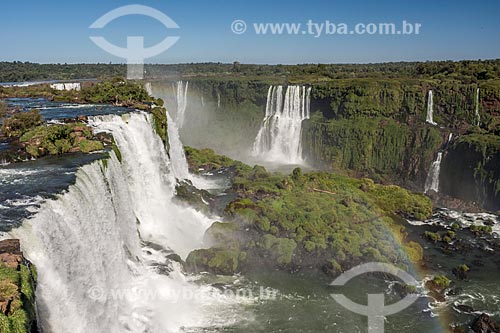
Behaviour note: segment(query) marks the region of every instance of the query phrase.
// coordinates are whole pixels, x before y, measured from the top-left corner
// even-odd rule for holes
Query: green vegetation
[[[431,78],[438,79],[453,78],[471,82],[500,78],[500,60],[484,60],[482,61],[467,61],[399,62],[372,64],[315,64],[293,65],[254,65],[235,62],[231,64],[211,63],[163,65],[146,65],[146,70],[152,77],[159,77],[169,75],[177,75],[191,76],[195,75],[220,77],[229,75],[236,76],[258,78],[264,76],[271,76],[287,78],[293,80],[309,78],[318,81],[330,79],[349,78],[371,78],[388,77]],[[126,72],[126,65],[120,64],[38,64],[26,62],[0,62],[0,82],[57,79],[66,80],[70,79],[124,76]]]
[[[430,231],[425,231],[424,236],[429,240],[436,243],[442,240],[441,236],[437,233],[429,232]]]
[[[192,251],[186,259],[186,266],[190,271],[197,272],[210,271],[216,274],[229,275],[233,274],[238,269],[240,254],[237,250],[212,248],[210,249],[203,249]]]
[[[80,152],[87,153],[104,149],[103,142],[94,137],[90,128],[83,123],[78,122],[50,125],[42,124],[42,118],[38,110],[33,110],[28,112],[18,112],[3,121],[2,130],[3,134],[22,146],[29,156],[38,157],[46,155],[57,155],[72,152]],[[48,84],[20,87],[0,88],[0,97],[44,97],[52,100],[84,103],[111,103],[132,108],[151,111],[156,130],[166,144],[168,144],[166,111],[161,100],[155,100],[147,94],[141,84],[131,81],[127,81],[119,78],[115,78],[110,80],[96,83],[89,83],[83,86],[81,91],[58,91],[50,88]],[[115,145],[113,150],[120,161],[122,156]],[[2,104],[2,108],[6,105]]]
[[[239,196],[225,208],[227,224],[217,223],[206,232],[215,249],[224,249],[245,254],[246,261],[238,264],[238,270],[245,271],[268,265],[286,268],[309,265],[334,275],[363,261],[373,260],[403,265],[422,259],[423,249],[416,243],[407,241],[403,225],[398,223],[400,216],[427,218],[432,213],[432,204],[428,198],[419,194],[413,194],[397,186],[380,186],[367,179],[355,179],[331,173],[317,172],[304,174],[297,168],[288,176],[269,173],[261,166],[241,168],[239,173],[234,175],[232,189]],[[209,160],[212,154],[188,148],[190,163],[196,167],[209,163],[230,168],[229,161],[214,155],[214,161]],[[212,256],[213,252],[197,252],[197,256],[207,253]]]
[[[19,97],[29,98],[32,97],[43,97],[51,100],[63,102],[86,103],[98,103],[111,104],[143,110],[149,110],[153,99],[148,94],[141,83],[126,80],[118,77],[100,82],[89,82],[83,85],[81,90],[56,90],[51,88],[49,84],[42,84],[18,87],[0,87],[0,98]]]
[[[31,332],[31,326],[36,317],[34,305],[34,293],[33,282],[34,275],[26,265],[20,265],[19,271],[15,268],[8,266],[0,262],[0,305],[3,309],[0,313],[0,332],[7,332],[24,333]]]
[[[80,151],[86,153],[104,149],[103,144],[97,140],[93,140],[93,135],[90,129],[83,123],[71,123],[69,124],[41,125],[30,130],[21,136],[20,141],[30,155],[34,157],[38,157],[46,155],[57,155],[69,152],[75,152]]]
[[[448,288],[451,283],[451,280],[445,276],[444,275],[434,276],[433,280],[430,281],[433,287],[438,290],[443,290],[447,288]]]
[[[7,113],[7,104],[2,100],[0,100],[0,119],[5,117]]]
[[[416,294],[417,292],[417,287],[414,285],[410,285],[406,284],[405,286],[404,284],[404,290],[406,294]]]
[[[469,230],[473,233],[478,236],[492,233],[492,227],[490,226],[472,225],[469,228]]]
[[[17,82],[41,80],[72,80],[86,78],[99,78],[106,77],[125,76],[126,72],[126,64],[120,64],[41,64],[26,62],[14,61],[16,62],[0,62],[0,82]]]
[[[122,161],[122,157],[121,152],[115,142],[114,144],[113,142],[112,149],[115,154],[115,155],[119,162],[121,162]]]
[[[500,170],[498,166],[500,162],[500,136],[497,134],[489,133],[484,129],[475,129],[470,131],[465,135],[457,139],[447,150],[447,156],[442,165],[443,175],[445,176],[443,182],[443,190],[450,194],[463,199],[477,202],[489,209],[494,210],[500,209]],[[463,167],[456,169],[457,163]],[[460,182],[454,181],[460,178]]]
[[[186,146],[185,149],[186,158],[187,158],[189,166],[191,172],[199,174],[200,170],[206,171],[210,171],[217,170],[224,168],[232,168],[239,172],[248,172],[251,168],[243,163],[232,159],[226,156],[216,154],[212,149],[197,149],[190,147]]]
[[[153,118],[153,122],[154,128],[156,132],[160,137],[167,148],[167,152],[169,150],[168,145],[168,124],[166,110],[163,106],[163,102],[160,98],[157,102],[159,103],[151,109],[151,111]]]
[[[136,108],[137,109],[148,109],[150,106],[143,104],[146,102],[152,102],[151,98],[141,84],[131,81],[125,80],[121,78],[113,78],[115,79],[96,83],[84,88],[80,91],[80,98],[86,102],[95,103],[101,103],[118,105]]]
[[[85,153],[89,153],[95,151],[103,150],[105,148],[104,147],[101,141],[84,139],[79,142],[79,147],[81,152]]]
[[[29,130],[33,128],[42,124],[42,118],[38,110],[35,109],[28,112],[21,112],[14,115],[4,120],[3,124],[1,129],[5,136],[12,138],[13,137],[18,137],[22,135]]]

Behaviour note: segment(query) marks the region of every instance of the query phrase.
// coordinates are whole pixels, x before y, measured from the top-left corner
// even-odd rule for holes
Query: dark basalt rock
[[[484,313],[477,318],[471,326],[472,330],[477,333],[499,333],[500,331],[500,325],[494,321],[491,317]]]
[[[458,304],[460,305],[456,305],[455,307],[458,311],[466,313],[473,313],[475,311],[473,307],[463,304]]]

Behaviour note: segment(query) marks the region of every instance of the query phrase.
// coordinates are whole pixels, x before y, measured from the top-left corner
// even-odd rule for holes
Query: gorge
[[[419,331],[440,333],[451,325],[464,326],[483,311],[496,316],[498,285],[492,278],[498,258],[498,215],[455,211],[446,206],[436,209],[428,196],[450,196],[492,213],[498,209],[498,112],[500,94],[494,82],[469,82],[363,78],[326,81],[293,77],[251,78],[192,76],[145,81],[131,87],[121,81],[102,82],[80,91],[22,90],[15,93],[27,99],[6,99],[26,112],[39,107],[45,116],[69,112],[92,129],[93,136],[83,138],[84,127],[67,134],[73,140],[102,140],[104,149],[91,152],[79,166],[56,167],[46,182],[40,176],[44,161],[81,158],[76,155],[56,153],[20,163],[8,156],[10,164],[2,168],[2,213],[16,222],[2,226],[9,236],[20,239],[25,256],[38,268],[37,299],[39,326],[50,332],[125,331],[271,331],[279,329],[320,330],[367,330],[357,317],[331,302],[329,284],[332,278],[356,264],[370,260],[393,263],[415,274],[421,284],[414,291],[422,297],[406,312],[388,319],[387,331],[399,332],[403,326]],[[374,285],[389,290],[396,298],[406,287],[375,277],[364,277],[347,288],[353,298],[365,296]],[[30,173],[43,190],[18,198],[8,186],[25,183]],[[240,290],[258,290],[277,299],[236,295]],[[67,96],[87,97],[82,105],[54,101]],[[46,189],[46,184],[67,174],[69,178],[60,188]],[[435,294],[431,283],[446,282],[442,275],[454,281]],[[464,282],[455,271],[467,264],[470,280]],[[50,146],[43,135],[28,143]],[[277,155],[280,163],[259,166]],[[129,88],[139,97],[121,98]],[[481,121],[478,125],[475,111],[480,101]],[[178,297],[177,289],[198,297]],[[116,104],[105,108],[88,102]],[[14,90],[0,88],[4,98]],[[429,99],[432,123],[427,123]],[[306,314],[323,312],[321,319]],[[35,126],[47,127],[64,125],[52,123]],[[27,209],[17,216],[18,207]],[[225,179],[216,186],[214,179]],[[63,117],[50,120],[63,122]]]

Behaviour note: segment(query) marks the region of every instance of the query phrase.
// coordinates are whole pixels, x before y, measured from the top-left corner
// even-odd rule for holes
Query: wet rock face
[[[494,321],[493,320],[492,318],[487,315],[483,313],[476,320],[472,325],[471,327],[474,332],[479,333],[496,333],[500,332],[500,325]]]
[[[500,160],[500,147],[496,145],[498,140],[491,140],[491,136],[484,135],[476,138],[470,135],[468,135],[473,138],[465,138],[461,141],[454,144],[448,149],[441,166],[440,187],[440,191],[444,194],[470,202],[474,202],[483,207],[492,211],[496,211],[500,209],[500,193],[498,190],[500,174],[498,167]],[[478,141],[471,141],[475,138]]]

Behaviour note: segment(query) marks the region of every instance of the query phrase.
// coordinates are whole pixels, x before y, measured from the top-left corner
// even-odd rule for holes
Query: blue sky
[[[145,61],[155,63],[228,62],[284,64],[307,63],[358,63],[394,61],[484,59],[500,58],[500,1],[494,0],[476,1],[409,1],[403,0],[395,1],[381,0],[377,1],[293,0],[284,1],[258,0],[247,1],[199,0],[93,0],[67,1],[43,0],[5,0],[0,4],[0,61],[11,61],[15,60],[48,63],[110,62],[123,63],[123,59],[108,54],[90,41],[89,35],[101,35],[116,45],[126,46],[126,36],[145,36],[146,46],[152,46],[167,36],[180,36],[178,43],[162,54]],[[256,35],[252,30],[252,24],[260,22],[299,23],[305,24],[309,19],[319,23],[327,20],[337,23],[347,23],[351,27],[358,23],[368,23],[393,22],[398,24],[404,20],[422,24],[421,33],[413,36],[325,35],[318,38],[308,35],[279,36],[275,35]],[[164,12],[179,25],[180,29],[168,29],[154,19],[136,15],[119,18],[98,31],[88,28],[94,21],[108,11],[127,4],[141,4],[150,6]],[[231,23],[237,19],[245,20],[249,27],[245,34],[237,35],[231,32]]]

